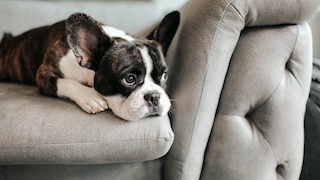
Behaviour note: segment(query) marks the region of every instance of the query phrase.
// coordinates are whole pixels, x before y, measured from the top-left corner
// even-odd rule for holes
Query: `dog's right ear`
[[[178,28],[180,21],[180,15],[179,11],[173,11],[165,16],[161,22],[147,37],[147,39],[150,39],[158,41],[161,45],[162,46],[162,50],[165,56],[172,40]]]
[[[75,13],[70,16],[66,21],[66,25],[67,41],[69,46],[77,58],[79,64],[84,67],[96,70],[99,62],[105,52],[112,42],[111,38],[105,34],[102,28],[102,24],[97,21],[91,17],[85,14],[81,13]]]

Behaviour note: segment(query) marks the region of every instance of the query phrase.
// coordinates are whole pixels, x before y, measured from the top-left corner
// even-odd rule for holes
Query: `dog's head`
[[[89,68],[95,71],[94,84],[94,88],[106,98],[109,106],[116,115],[126,120],[134,121],[150,115],[163,115],[168,113],[171,105],[170,100],[164,90],[168,75],[165,57],[169,46],[175,34],[179,24],[180,17],[179,12],[175,11],[164,17],[161,23],[146,37],[132,36],[122,31],[109,26],[105,26],[95,20],[87,15],[78,13],[70,16],[66,22],[68,43],[77,58],[78,62],[81,66]]]

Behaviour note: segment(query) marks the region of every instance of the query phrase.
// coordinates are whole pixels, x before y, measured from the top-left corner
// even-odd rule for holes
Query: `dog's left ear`
[[[178,28],[180,21],[180,13],[177,11],[173,11],[165,16],[161,22],[147,37],[147,39],[159,41],[158,42],[161,44],[164,55],[166,55],[167,51],[174,36]]]
[[[81,13],[72,14],[66,21],[67,41],[77,58],[78,62],[81,66],[96,70],[99,62],[105,52],[112,42],[111,38],[105,34],[102,28],[102,24],[97,21],[91,17],[85,14]]]

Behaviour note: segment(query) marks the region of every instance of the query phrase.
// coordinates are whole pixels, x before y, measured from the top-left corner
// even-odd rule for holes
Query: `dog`
[[[179,26],[180,15],[177,10],[166,15],[156,28],[146,37],[131,35],[123,31],[101,23],[84,13],[73,13],[66,20],[47,26],[36,28],[14,37],[10,34],[4,34],[0,46],[0,81],[7,81],[37,85],[40,93],[48,96],[65,98],[73,101],[87,113],[97,113],[110,108],[115,115],[125,120],[135,121],[148,116],[155,115],[162,116],[169,112],[171,105],[170,99],[164,90],[168,76],[167,67],[165,57],[170,44]]]

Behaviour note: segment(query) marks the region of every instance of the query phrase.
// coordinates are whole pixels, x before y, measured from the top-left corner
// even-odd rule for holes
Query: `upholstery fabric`
[[[105,112],[93,115],[88,114],[84,112],[76,105],[71,102],[62,99],[46,97],[39,94],[37,87],[5,83],[0,83],[0,107],[1,111],[0,116],[1,121],[0,132],[0,164],[94,164],[143,161],[156,159],[164,155],[169,149],[173,141],[174,137],[169,120],[167,116],[159,117],[152,117],[133,123],[124,121],[116,117],[110,112]]]
[[[169,152],[165,166],[165,179],[199,179],[205,154],[206,148],[213,124],[221,92],[227,72],[230,60],[243,28],[258,26],[300,23],[311,18],[318,13],[320,2],[314,0],[306,2],[294,1],[289,0],[283,1],[274,0],[268,1],[214,0],[189,0],[185,6],[181,9],[182,18],[181,23],[177,37],[173,43],[168,58],[170,69],[175,69],[171,74],[175,79],[170,79],[168,89],[170,95],[174,100],[174,113],[172,119],[173,128],[176,135],[176,140]],[[252,45],[255,49],[256,43],[254,39]],[[292,48],[288,50],[292,53]],[[247,55],[251,56],[248,51]]]
[[[267,0],[269,1],[261,0],[248,0],[244,1],[240,0],[221,0],[226,1],[238,11],[247,26],[255,26],[272,25],[281,24],[300,23],[310,19],[314,17],[319,11],[319,6],[320,2],[315,0],[309,0],[305,1],[299,0],[280,0],[282,1],[274,0]]]
[[[310,85],[312,57],[311,48],[311,39],[309,27],[305,24],[289,26],[279,26],[267,28],[249,28],[243,31],[234,53],[228,72],[220,102],[206,155],[205,165],[203,171],[203,179],[210,179],[214,177],[221,180],[246,180],[299,179],[303,155],[304,134],[303,125],[305,106]],[[305,53],[299,51],[303,47],[310,50]],[[256,44],[251,43],[254,38]]]

